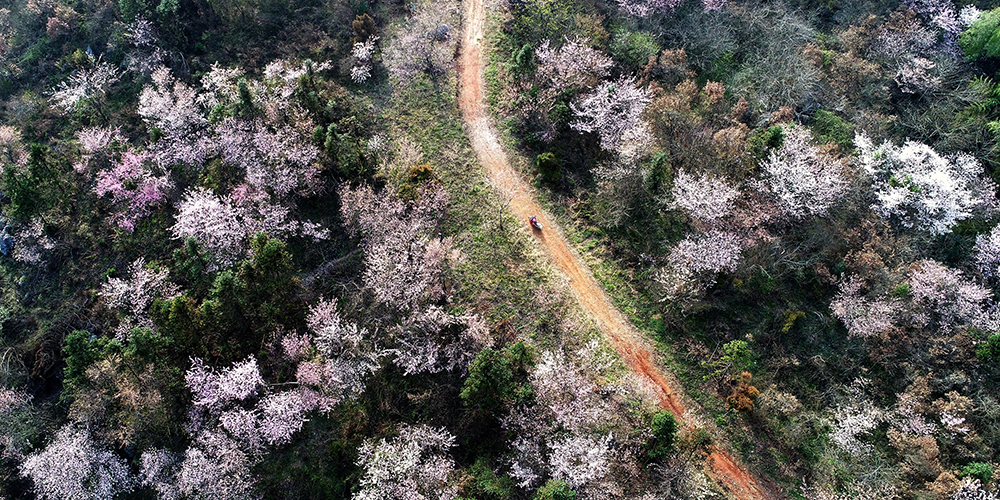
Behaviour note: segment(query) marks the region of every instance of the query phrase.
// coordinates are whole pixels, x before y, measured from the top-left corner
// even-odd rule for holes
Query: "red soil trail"
[[[533,199],[530,187],[510,165],[491,125],[485,102],[483,42],[486,11],[483,0],[464,0],[463,30],[459,59],[459,103],[465,128],[473,147],[491,182],[510,202],[509,208],[519,220],[525,221],[532,215],[536,215],[545,228],[544,232],[534,231],[537,240],[558,269],[569,278],[569,284],[580,304],[618,351],[626,363],[655,387],[660,406],[672,412],[683,425],[686,409],[677,381],[657,366],[645,342],[611,302],[584,262],[569,246],[561,230]],[[736,500],[770,500],[778,497],[763,487],[736,458],[720,447],[711,445],[706,462],[706,473]]]

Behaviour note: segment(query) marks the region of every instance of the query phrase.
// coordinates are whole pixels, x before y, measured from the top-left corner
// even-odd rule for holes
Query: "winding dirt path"
[[[463,0],[463,30],[459,58],[459,103],[465,128],[480,163],[484,166],[491,184],[510,200],[509,208],[519,220],[525,221],[532,215],[537,215],[545,230],[532,232],[559,270],[566,274],[571,288],[582,306],[632,369],[649,381],[656,390],[660,406],[672,412],[682,425],[687,421],[685,404],[677,381],[660,369],[651,355],[648,344],[631,326],[612,303],[587,266],[569,246],[560,228],[533,199],[530,187],[510,165],[491,125],[484,94],[484,62],[482,41],[484,34],[486,10],[483,0]],[[778,497],[763,487],[736,458],[720,447],[711,445],[706,462],[706,472],[736,500],[770,500]]]

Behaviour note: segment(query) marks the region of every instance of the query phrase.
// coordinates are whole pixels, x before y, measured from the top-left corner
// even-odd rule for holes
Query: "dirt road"
[[[526,222],[531,215],[537,215],[544,228],[544,232],[534,231],[534,235],[558,269],[567,275],[570,286],[582,306],[632,369],[650,381],[657,391],[660,405],[674,414],[683,425],[686,419],[686,409],[676,381],[659,367],[651,355],[649,345],[631,326],[611,302],[584,262],[569,246],[561,230],[533,199],[530,187],[510,165],[491,125],[485,99],[483,40],[486,14],[483,0],[464,0],[463,29],[459,59],[459,101],[464,124],[472,145],[492,184],[510,201],[510,209],[520,221]],[[723,449],[713,445],[706,461],[707,473],[736,500],[768,500],[775,497],[761,487],[740,462]]]

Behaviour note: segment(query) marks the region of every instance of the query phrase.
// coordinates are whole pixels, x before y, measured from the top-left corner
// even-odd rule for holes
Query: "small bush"
[[[418,183],[432,178],[434,174],[431,165],[426,163],[424,164],[420,164],[410,167],[407,173],[407,177],[409,181]]]
[[[991,465],[987,463],[977,462],[972,462],[963,467],[961,471],[961,476],[965,477],[968,476],[978,479],[984,484],[990,481],[993,475],[993,469]]]
[[[649,459],[654,460],[661,460],[667,457],[674,452],[674,445],[676,437],[677,425],[676,420],[672,414],[667,412],[659,412],[653,415],[651,426],[652,436],[646,444],[646,454]]]
[[[853,149],[854,132],[851,125],[838,116],[831,112],[821,109],[816,112],[814,118],[812,125],[812,130],[817,139],[822,143],[835,143],[841,153],[850,153]]]
[[[984,341],[980,343],[976,351],[976,355],[979,360],[984,363],[995,363],[1000,361],[1000,334],[993,334]]]
[[[970,61],[986,57],[1000,57],[1000,7],[983,13],[978,19],[966,30],[959,36],[959,43],[966,55],[966,59]]]
[[[637,68],[644,66],[648,61],[650,57],[659,54],[661,48],[652,34],[642,31],[632,31],[625,29],[619,29],[614,35],[609,48],[613,57],[630,67]]]
[[[552,184],[558,183],[561,179],[561,173],[559,161],[555,154],[551,152],[546,152],[536,156],[535,160],[535,164],[543,181]]]
[[[556,480],[549,480],[545,485],[538,490],[532,500],[575,500],[578,494],[562,481]]]

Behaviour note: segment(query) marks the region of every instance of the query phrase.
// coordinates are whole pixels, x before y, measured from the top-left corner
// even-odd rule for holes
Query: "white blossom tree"
[[[959,221],[965,219],[982,210],[992,208],[995,203],[993,182],[982,177],[983,169],[979,162],[969,155],[959,154],[949,158],[943,157],[926,145],[909,140],[901,146],[886,142],[876,147],[866,135],[860,133],[855,139],[859,164],[871,178],[876,199],[873,210],[884,218],[892,220],[905,228],[926,231],[934,235],[945,234]]]
[[[673,197],[672,207],[684,210],[693,218],[704,222],[711,223],[729,214],[733,207],[733,202],[739,195],[739,191],[721,179],[710,175],[693,175],[684,170],[680,170],[674,178],[674,183],[671,193]]]
[[[785,126],[784,131],[784,141],[781,147],[772,151],[763,165],[769,187],[779,200],[782,207],[787,214],[793,217],[818,216],[824,215],[832,204],[843,195],[847,187],[847,172],[843,162],[824,153],[811,144],[811,135],[808,130],[797,126]]]
[[[389,440],[369,441],[363,444],[358,451],[358,465],[362,470],[359,491],[353,496],[354,500],[452,500],[457,494],[457,487],[448,481],[454,470],[454,462],[448,453],[455,443],[455,437],[444,428],[438,429],[425,425],[402,425],[398,437]]]
[[[116,332],[116,339],[124,342],[133,328],[140,327],[151,328],[155,326],[148,314],[148,309],[155,298],[171,299],[179,295],[180,291],[177,286],[169,282],[169,271],[165,269],[157,271],[146,269],[144,258],[140,257],[128,267],[128,279],[109,277],[106,283],[102,285],[100,294],[104,299],[107,307],[120,310],[126,314],[126,319],[121,322]]]
[[[616,81],[600,83],[592,92],[585,95],[570,106],[577,118],[569,125],[577,131],[596,133],[600,139],[601,148],[607,151],[619,151],[627,132],[643,125],[641,115],[651,100],[651,94],[648,89],[639,87],[634,78],[623,77]]]
[[[138,112],[149,125],[158,128],[168,135],[183,134],[208,124],[196,103],[196,95],[195,90],[174,78],[167,67],[160,67],[152,73],[151,83],[145,86],[139,96]]]
[[[557,49],[552,47],[549,40],[545,40],[535,51],[535,55],[538,60],[538,75],[544,80],[550,82],[553,87],[559,90],[574,88],[588,88],[592,87],[608,74],[609,69],[613,66],[613,60],[602,52],[592,48],[583,40],[576,38],[572,40],[567,40]]]
[[[120,70],[98,58],[94,59],[91,55],[91,64],[89,68],[81,68],[74,71],[67,80],[60,83],[51,93],[50,101],[59,108],[66,112],[71,112],[82,102],[94,100],[100,109],[100,101],[111,87],[120,80],[122,74]]]
[[[26,457],[20,466],[20,473],[34,482],[33,490],[39,498],[47,500],[107,500],[119,494],[131,491],[135,485],[135,479],[131,474],[125,461],[94,442],[87,430],[68,424],[58,431],[52,441],[42,450]]]

